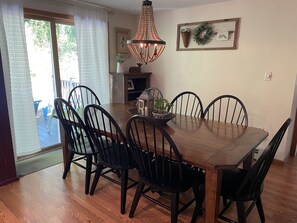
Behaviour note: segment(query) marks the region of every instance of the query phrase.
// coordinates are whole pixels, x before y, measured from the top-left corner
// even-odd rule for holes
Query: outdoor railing
[[[70,92],[73,88],[79,85],[79,82],[71,80],[61,80],[61,85],[62,97],[67,100]]]

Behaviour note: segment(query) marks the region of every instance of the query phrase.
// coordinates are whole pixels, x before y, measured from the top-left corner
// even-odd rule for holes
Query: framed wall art
[[[117,27],[115,28],[116,32],[116,54],[121,54],[125,56],[126,57],[130,57],[130,55],[129,51],[127,47],[127,40],[131,39],[131,30],[122,28],[117,28]]]
[[[216,20],[209,21],[205,21],[189,23],[177,24],[177,40],[176,49],[177,51],[198,50],[224,50],[237,49],[238,45],[238,38],[239,26],[240,18],[232,18],[228,19]]]
[[[134,87],[133,80],[128,80],[127,84],[128,88],[128,90],[134,90]]]

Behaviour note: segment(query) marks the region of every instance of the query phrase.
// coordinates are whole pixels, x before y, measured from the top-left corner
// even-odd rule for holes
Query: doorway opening
[[[61,149],[61,135],[59,121],[54,115],[54,99],[57,97],[64,97],[66,100],[71,89],[78,84],[79,77],[77,51],[75,31],[73,23],[73,17],[65,15],[30,9],[25,9],[25,31],[31,81],[33,97],[33,103],[36,121],[33,126],[37,128],[40,146],[40,151],[36,153],[23,156],[18,156],[18,161],[22,162],[26,159],[31,159],[37,156],[42,156],[46,153],[52,154],[53,150]],[[57,152],[56,154],[60,156]]]

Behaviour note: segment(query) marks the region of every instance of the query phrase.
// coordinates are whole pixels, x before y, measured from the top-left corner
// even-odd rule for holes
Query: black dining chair
[[[71,89],[71,90],[68,97],[68,101],[75,110],[84,109],[85,107],[86,106],[90,104],[95,104],[100,105],[101,103],[99,99],[92,89],[91,91],[89,87],[82,85],[74,85],[75,87]],[[48,124],[48,132],[50,132],[52,121],[53,117],[54,117],[56,112],[54,108]],[[71,87],[72,86],[68,86],[67,88]]]
[[[179,213],[186,209],[194,200],[196,203],[192,218],[192,222],[196,222],[197,217],[201,210],[202,204],[204,200],[204,173],[184,163],[177,147],[172,139],[161,125],[148,117],[136,115],[129,119],[126,129],[126,135],[129,140],[129,144],[137,164],[137,168],[139,175],[139,181],[130,212],[129,217],[133,217],[140,198],[142,196],[171,211],[171,222],[177,222]],[[192,188],[194,194],[194,198],[187,202],[183,207],[179,208],[179,193],[187,191]],[[168,193],[172,196],[168,197],[171,201],[171,206],[165,203],[155,199],[147,193],[148,191],[158,192],[163,195]]]
[[[203,116],[206,120],[212,120],[230,123],[234,124],[247,126],[248,124],[248,116],[247,111],[244,104],[243,103],[240,99],[232,95],[221,95],[210,102],[210,103],[205,109]]]
[[[96,158],[98,152],[93,145],[91,140],[89,136],[85,125],[79,114],[76,111],[67,101],[61,98],[56,98],[54,101],[54,106],[56,111],[56,115],[57,115],[62,125],[68,140],[68,145],[69,155],[67,159],[63,175],[63,179],[65,179],[70,169],[71,163],[73,163],[85,169],[86,170],[85,189],[85,194],[88,194],[89,192],[90,179],[92,171],[92,161],[93,157]],[[86,158],[86,164],[85,166],[79,161]]]
[[[95,94],[93,90],[92,91],[89,87],[82,85],[78,85],[71,90],[69,94],[68,101],[75,109],[79,109],[84,108],[88,105],[90,104],[94,104],[101,105],[100,101],[96,94]]]
[[[256,204],[261,222],[265,222],[265,217],[261,198],[261,194],[263,190],[264,186],[263,182],[268,172],[277,150],[282,139],[287,129],[291,122],[291,118],[288,118],[281,127],[272,139],[262,154],[259,158],[254,164],[250,170],[241,169],[239,168],[227,170],[223,171],[221,194],[224,198],[228,200],[223,209],[219,215],[219,218],[225,221],[234,223],[235,221],[229,219],[223,215],[233,202],[236,202],[238,218],[239,223],[246,223],[246,219],[253,208]],[[245,208],[244,203],[251,201],[251,203],[247,209]]]
[[[98,105],[88,105],[85,109],[84,114],[86,125],[90,136],[92,140],[94,145],[99,152],[97,158],[97,167],[94,179],[91,188],[90,195],[93,195],[97,184],[99,180],[100,176],[102,176],[110,180],[115,183],[119,182],[105,174],[111,171],[117,171],[121,179],[121,206],[120,210],[123,215],[125,211],[126,198],[127,190],[137,184],[137,182],[132,182],[128,187],[128,171],[136,166],[134,159],[129,149],[125,137],[117,123],[114,119],[105,109]],[[102,172],[105,167],[111,168],[108,171]],[[133,181],[133,179],[129,179]]]
[[[177,115],[177,114],[200,118],[203,114],[203,106],[201,101],[198,95],[193,92],[189,91],[184,91],[179,94],[172,100],[170,104],[172,105],[169,110],[170,111],[173,113]]]
[[[162,94],[161,90],[155,87],[151,87],[144,90],[146,91],[154,98],[163,98],[163,94]]]

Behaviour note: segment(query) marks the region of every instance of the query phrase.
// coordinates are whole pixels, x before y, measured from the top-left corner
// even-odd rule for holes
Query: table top
[[[169,121],[167,123],[164,127],[176,144],[183,158],[183,160],[192,165],[206,169],[220,169],[235,168],[252,153],[255,148],[268,136],[267,132],[259,128],[249,127],[227,123],[202,119],[181,115],[176,115],[176,117]],[[131,105],[121,104],[107,104],[105,105],[100,105],[112,115],[119,125],[125,135],[127,121],[133,115],[128,111],[131,109]]]

